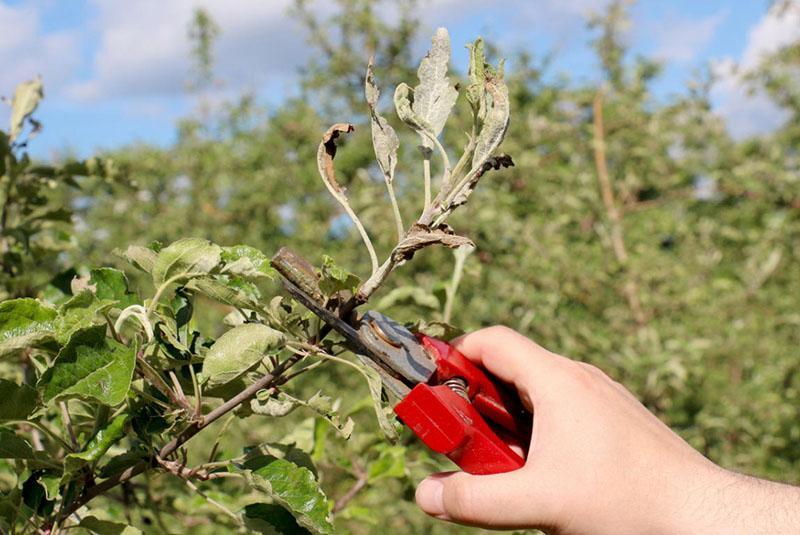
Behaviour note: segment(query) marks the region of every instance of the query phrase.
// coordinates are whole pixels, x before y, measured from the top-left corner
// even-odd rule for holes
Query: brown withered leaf
[[[449,248],[457,248],[465,245],[474,246],[473,242],[466,237],[455,234],[452,228],[445,224],[432,228],[418,223],[415,223],[404,238],[398,244],[392,252],[395,261],[400,262],[411,259],[416,251],[431,245],[439,244]]]
[[[335,140],[343,133],[348,133],[354,131],[354,125],[347,123],[336,123],[329,128],[325,133],[319,146],[317,155],[319,172],[325,182],[334,190],[339,193],[345,192],[336,179],[333,162],[337,148]]]

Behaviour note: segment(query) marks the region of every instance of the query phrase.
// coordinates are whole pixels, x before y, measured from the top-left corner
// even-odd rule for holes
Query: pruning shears
[[[378,372],[386,392],[397,400],[393,411],[430,449],[445,455],[465,471],[472,474],[488,474],[512,471],[522,467],[526,460],[510,447],[515,445],[526,450],[531,435],[532,415],[522,407],[518,397],[471,362],[447,342],[420,333],[415,334],[396,321],[376,311],[368,311],[359,316],[354,310],[334,311],[326,307],[317,285],[316,273],[303,258],[283,247],[273,258],[272,264],[283,277],[283,284],[289,293],[345,339],[345,343],[360,359]]]

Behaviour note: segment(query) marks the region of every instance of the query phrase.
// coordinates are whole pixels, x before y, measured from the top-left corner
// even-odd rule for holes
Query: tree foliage
[[[549,63],[521,53],[505,70],[482,40],[470,44],[468,73],[448,70],[449,36],[438,31],[416,73],[411,51],[419,30],[412,2],[402,2],[390,23],[377,17],[375,1],[339,1],[331,18],[321,19],[301,0],[294,13],[308,27],[314,58],[303,74],[304,94],[268,114],[249,96],[184,119],[173,148],[126,147],[84,162],[39,165],[26,157],[24,136],[40,127],[32,116],[43,91],[38,80],[19,86],[8,133],[0,133],[3,266],[0,311],[0,469],[0,527],[5,531],[75,525],[94,533],[237,529],[271,533],[391,530],[428,533],[450,529],[430,522],[413,506],[413,485],[425,473],[451,466],[420,447],[386,414],[376,376],[330,337],[318,342],[319,321],[282,293],[268,258],[284,244],[311,258],[320,293],[332,306],[355,293],[381,311],[442,337],[493,323],[506,323],[555,351],[598,365],[634,391],[643,402],[703,453],[728,468],[797,483],[800,464],[800,316],[800,194],[797,150],[797,44],[769,56],[747,79],[790,112],[792,119],[769,136],[735,141],[711,109],[707,84],[699,81],[668,101],[654,99],[650,89],[661,65],[646,58],[630,58],[621,33],[627,22],[624,1],[590,21],[602,82],[581,84],[550,72]],[[205,13],[195,21],[199,65],[209,81],[215,26]],[[795,9],[790,1],[771,9]]]

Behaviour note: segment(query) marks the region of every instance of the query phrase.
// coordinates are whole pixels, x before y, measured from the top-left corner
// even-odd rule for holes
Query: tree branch
[[[616,259],[626,272],[628,267],[628,255],[625,244],[623,234],[622,216],[615,202],[607,161],[603,117],[603,93],[600,89],[594,97],[593,106],[593,147],[596,170],[603,202],[610,225],[611,244]],[[636,322],[640,327],[647,323],[647,319],[640,302],[638,285],[633,277],[628,272],[628,278],[623,287],[623,293]]]

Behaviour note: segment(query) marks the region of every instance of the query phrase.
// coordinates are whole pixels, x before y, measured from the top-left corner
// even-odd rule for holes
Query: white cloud
[[[776,105],[761,91],[751,92],[751,88],[743,79],[743,75],[758,66],[761,59],[783,47],[800,39],[800,7],[792,6],[783,14],[776,8],[769,10],[748,34],[745,48],[738,63],[731,58],[723,58],[713,63],[712,68],[716,78],[711,94],[717,112],[725,118],[729,130],[734,137],[738,139],[767,133],[776,129],[788,118],[788,113]]]
[[[191,55],[187,32],[195,8],[200,5],[206,8],[222,31],[215,45],[215,73],[225,82],[237,84],[236,89],[277,83],[294,74],[297,66],[303,63],[306,53],[302,31],[295,21],[286,15],[290,0],[238,0],[234,2],[199,2],[192,0],[138,0],[134,2],[110,2],[94,0],[98,17],[95,25],[99,34],[99,46],[93,59],[93,71],[91,77],[72,86],[71,95],[85,101],[123,97],[143,98],[175,96],[182,92],[190,75]]]
[[[654,54],[657,58],[665,61],[688,62],[695,60],[702,51],[710,42],[719,26],[728,15],[728,10],[724,10],[706,18],[698,20],[690,19],[677,19],[661,21],[653,28],[650,39],[656,42]]]
[[[18,83],[41,74],[44,80],[46,92],[56,91],[63,85],[80,61],[78,35],[73,31],[56,31],[44,33],[41,28],[41,14],[38,8],[30,5],[10,6],[0,3],[0,77],[0,94],[10,95]]]

